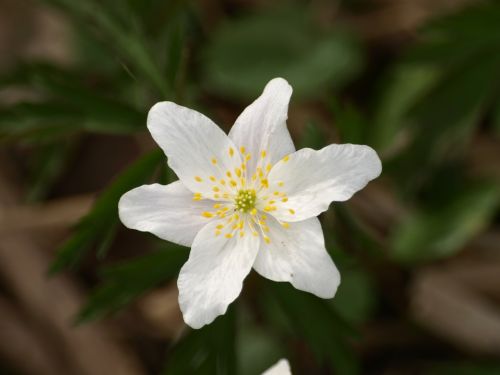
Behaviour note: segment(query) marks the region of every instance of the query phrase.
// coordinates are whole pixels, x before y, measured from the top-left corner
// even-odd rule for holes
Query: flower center
[[[240,189],[237,193],[234,200],[235,210],[242,212],[249,212],[255,208],[256,200],[256,191],[253,189]]]

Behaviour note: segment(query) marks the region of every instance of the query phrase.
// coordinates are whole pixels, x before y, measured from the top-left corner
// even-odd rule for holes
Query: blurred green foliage
[[[386,66],[368,94],[364,91],[368,51],[356,33],[339,25],[323,27],[303,5],[278,5],[224,19],[211,29],[204,22],[202,12],[195,3],[180,1],[99,1],[46,0],[72,22],[77,60],[65,67],[42,60],[21,63],[0,78],[0,91],[15,88],[30,89],[34,98],[0,108],[0,142],[7,144],[27,144],[34,148],[27,200],[43,200],[71,159],[75,145],[84,133],[127,134],[145,131],[146,112],[155,101],[172,100],[194,106],[204,105],[206,98],[240,108],[258,95],[267,81],[276,76],[287,78],[295,89],[293,107],[319,107],[321,115],[309,118],[295,143],[302,147],[322,148],[336,134],[344,142],[371,144],[384,158],[384,180],[396,194],[397,203],[404,208],[405,216],[390,229],[385,249],[348,206],[340,204],[335,211],[336,221],[327,216],[323,223],[327,246],[341,271],[343,280],[334,302],[324,301],[286,286],[258,279],[258,301],[234,302],[228,313],[204,329],[188,332],[166,350],[164,374],[253,374],[265,369],[282,356],[289,357],[293,365],[296,346],[301,345],[319,367],[341,374],[361,373],[364,367],[350,343],[357,338],[357,328],[377,313],[381,296],[369,268],[354,258],[361,250],[371,262],[395,261],[409,268],[456,254],[498,215],[499,181],[493,176],[472,176],[466,171],[465,152],[477,133],[500,136],[500,22],[500,4],[485,2],[427,24],[405,50]],[[104,188],[94,206],[57,253],[51,273],[78,266],[86,256],[105,257],[118,229],[117,202],[123,193],[150,180],[160,168],[166,183],[172,175],[160,150],[142,156]],[[80,323],[97,319],[123,308],[150,289],[175,278],[189,251],[170,245],[103,270],[101,280],[76,319]],[[498,364],[437,364],[429,374],[498,374]],[[362,86],[361,100],[350,92]]]
[[[268,81],[275,77],[282,77],[288,80],[293,87],[295,97],[321,97],[325,90],[334,86],[337,92],[359,72],[362,64],[362,50],[353,35],[339,30],[322,30],[314,23],[306,9],[297,7],[284,7],[265,13],[236,18],[223,24],[212,36],[204,52],[205,56],[204,76],[207,87],[217,93],[229,97],[239,96],[246,99],[256,97]]]

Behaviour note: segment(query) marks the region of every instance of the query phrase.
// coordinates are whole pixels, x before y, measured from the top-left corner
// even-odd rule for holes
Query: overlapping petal
[[[302,149],[277,163],[270,172],[268,178],[271,190],[285,192],[287,196],[286,202],[278,201],[277,210],[272,213],[276,218],[285,221],[301,221],[318,215],[322,212],[327,210],[331,201],[344,201],[350,198],[356,192],[365,187],[368,182],[380,175],[382,169],[380,160],[376,152],[370,146],[347,144],[332,144],[318,151],[310,149]]]
[[[291,375],[291,371],[289,363],[286,359],[281,359],[274,365],[263,373],[261,374],[264,375]]]
[[[158,184],[144,185],[131,190],[122,196],[119,202],[119,216],[123,224],[129,228],[152,233],[165,240],[190,247],[198,231],[208,222],[207,218],[201,216],[201,212],[210,210],[214,202],[207,199],[196,203],[192,199],[192,194],[179,180],[166,186]]]
[[[214,182],[226,178],[226,171],[234,172],[235,168],[239,168],[241,164],[240,154],[233,143],[221,129],[207,117],[195,111],[171,102],[160,102],[153,106],[148,115],[148,128],[155,140],[168,157],[168,163],[186,187],[193,192],[198,192],[210,197],[214,195]]]
[[[263,276],[274,281],[286,281],[291,283],[295,288],[312,293],[322,298],[332,298],[335,294],[340,281],[340,275],[331,258],[325,248],[323,234],[320,222],[316,217],[300,222],[290,223],[288,228],[285,228],[270,216],[267,222],[270,240],[269,244],[262,243],[257,257],[254,264],[254,269]]]
[[[264,149],[266,157],[265,164],[269,163],[273,164],[282,158],[282,157],[295,151],[294,146],[286,125],[288,106],[292,92],[292,88],[287,81],[281,78],[275,78],[268,83],[260,97],[258,98],[243,111],[236,121],[229,133],[229,136],[238,147],[242,146],[253,156],[249,162],[248,167],[250,171],[254,171],[261,156]]]
[[[216,235],[217,226],[223,224],[225,220],[213,220],[202,228],[194,240],[188,261],[182,268],[178,279],[179,297],[179,303],[185,322],[193,328],[199,328],[212,322],[216,317],[225,313],[229,304],[234,301],[241,292],[243,281],[251,269],[259,248],[260,238],[249,234],[242,237],[238,235],[228,238],[222,234]]]

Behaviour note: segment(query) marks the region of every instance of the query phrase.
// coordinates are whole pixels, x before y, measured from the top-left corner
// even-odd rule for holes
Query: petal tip
[[[293,90],[292,86],[289,84],[287,80],[281,77],[277,77],[272,79],[265,85],[264,92],[272,90],[282,90],[289,91],[291,96],[291,94]]]

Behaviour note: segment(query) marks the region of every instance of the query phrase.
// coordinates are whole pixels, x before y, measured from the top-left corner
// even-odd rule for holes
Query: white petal
[[[157,184],[140,186],[124,194],[119,201],[119,216],[123,224],[129,228],[152,233],[161,238],[181,245],[190,246],[199,230],[210,220],[200,215],[204,211],[212,211],[214,202],[209,200],[192,201],[193,194],[179,181],[166,185]]]
[[[274,216],[283,221],[299,221],[316,216],[327,210],[331,201],[346,201],[356,192],[363,188],[371,180],[379,176],[382,169],[381,162],[376,152],[370,146],[347,144],[332,144],[318,151],[310,149],[302,149],[289,156],[288,161],[282,160],[275,165],[270,172],[268,178],[271,191],[284,191],[288,196],[288,200],[284,203],[278,202],[276,211],[272,212]]]
[[[216,226],[225,222],[224,220],[214,220],[205,226],[198,234],[194,240],[188,261],[182,268],[178,279],[179,297],[179,303],[185,322],[193,328],[199,328],[212,322],[216,317],[225,313],[229,304],[233,302],[241,292],[243,281],[252,268],[259,246],[260,238],[247,233],[243,238],[237,235],[229,239],[223,234],[215,235]]]
[[[249,160],[248,169],[254,171],[263,150],[266,150],[267,158],[265,164],[269,163],[273,164],[286,155],[295,152],[294,145],[286,126],[288,106],[292,92],[292,88],[287,81],[281,78],[275,78],[268,83],[260,97],[258,98],[243,111],[236,121],[229,133],[229,136],[239,148],[242,146],[252,155],[252,159]]]
[[[316,217],[301,222],[289,223],[290,227],[286,229],[270,216],[268,220],[270,244],[262,243],[253,268],[263,276],[274,281],[288,281],[297,289],[312,293],[322,298],[332,298],[335,294],[340,281],[340,275],[331,258],[325,248],[323,234],[320,222]]]
[[[193,110],[168,102],[162,102],[154,105],[148,115],[148,127],[153,137],[168,157],[168,163],[187,188],[194,192],[201,192],[207,197],[214,197],[214,183],[208,179],[213,176],[219,181],[226,178],[225,173],[241,166],[241,159],[234,144],[221,129],[205,116]],[[231,148],[234,152],[230,153]]]
[[[281,359],[274,365],[263,373],[261,374],[264,375],[291,375],[291,371],[289,363],[286,359]]]

